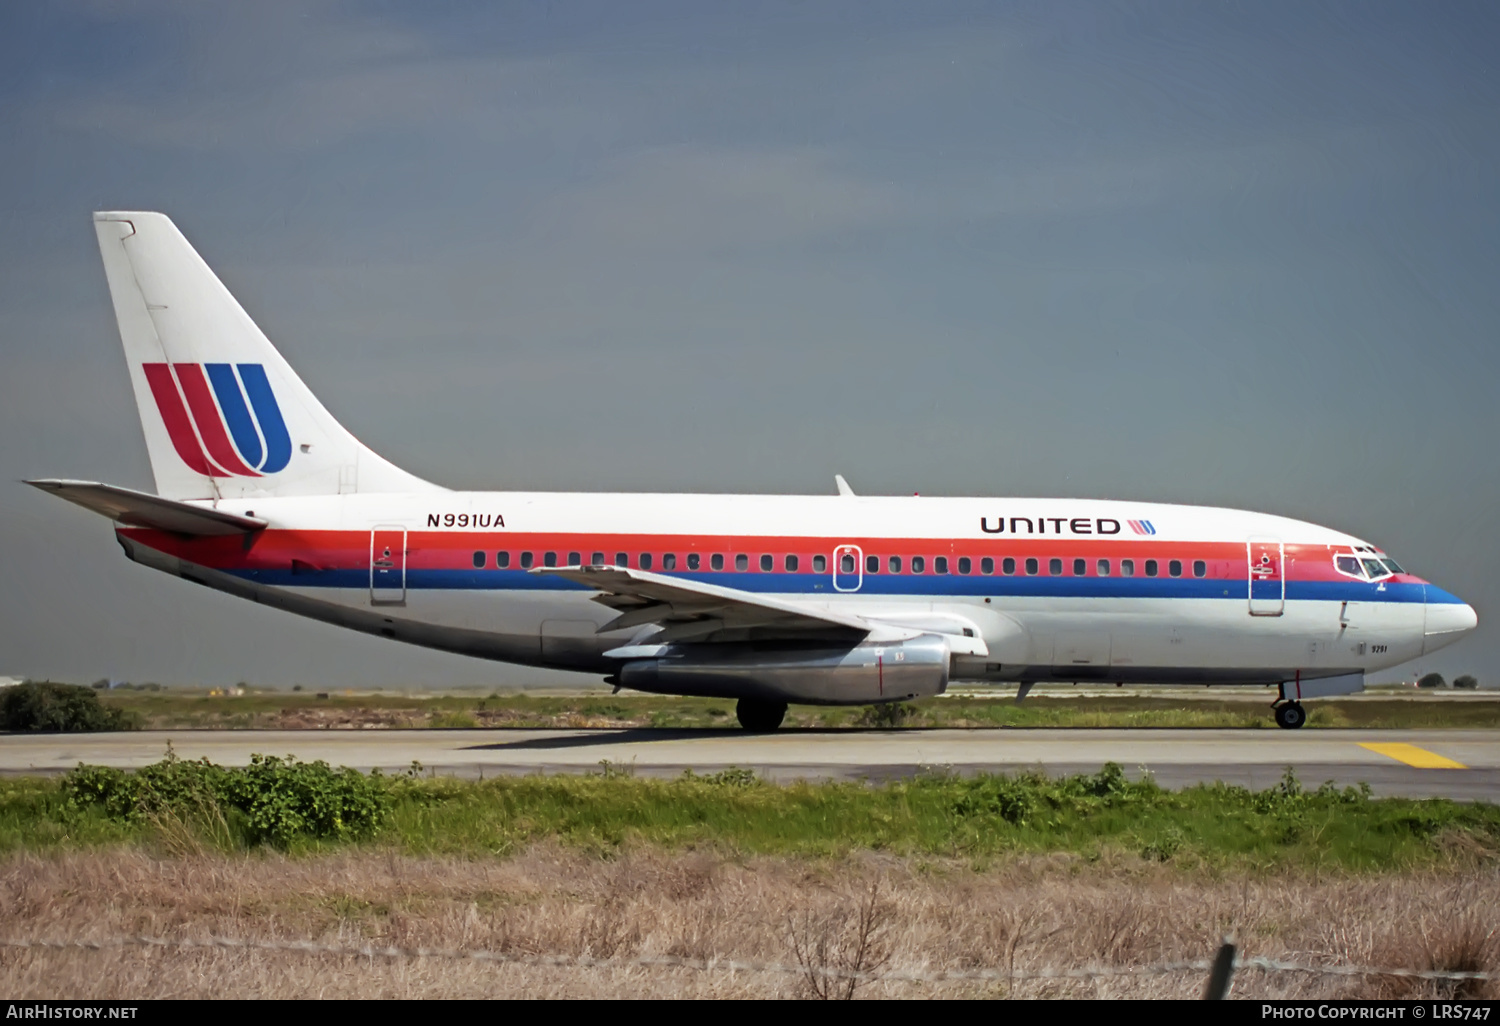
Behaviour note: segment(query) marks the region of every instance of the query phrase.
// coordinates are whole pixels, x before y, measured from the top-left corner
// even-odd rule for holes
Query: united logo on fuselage
[[[258,476],[273,474],[285,468],[290,461],[292,446],[288,430],[262,364],[194,363],[145,363],[142,368],[177,455],[195,472],[211,477]]]

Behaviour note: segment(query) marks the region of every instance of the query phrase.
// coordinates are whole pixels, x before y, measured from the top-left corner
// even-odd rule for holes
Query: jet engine
[[[653,657],[626,662],[617,674],[620,685],[640,691],[722,698],[745,698],[809,704],[867,704],[941,695],[949,682],[950,654],[946,641],[937,635],[925,634],[904,641],[837,646],[826,642],[797,646],[786,643],[704,644],[672,646]]]

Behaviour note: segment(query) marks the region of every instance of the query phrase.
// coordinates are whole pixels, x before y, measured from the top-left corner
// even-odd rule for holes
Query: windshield
[[[1359,559],[1352,556],[1340,555],[1335,558],[1335,563],[1338,570],[1343,573],[1353,576],[1362,577],[1363,573]]]
[[[1372,578],[1386,576],[1392,572],[1387,570],[1379,559],[1369,558],[1363,558],[1362,562],[1367,574]]]
[[[1394,560],[1387,558],[1383,558],[1382,562],[1389,571],[1393,574],[1401,574],[1405,572]]]

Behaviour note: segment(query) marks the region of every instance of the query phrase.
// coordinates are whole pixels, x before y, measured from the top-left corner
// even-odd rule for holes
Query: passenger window
[[[1372,579],[1387,576],[1388,573],[1379,559],[1363,559],[1362,562],[1367,573]]]
[[[850,553],[844,553],[840,559],[840,572],[846,574],[852,574],[856,572],[856,566],[855,557]]]
[[[615,555],[615,565],[619,567],[628,567],[628,554],[623,552],[617,552]]]
[[[479,569],[483,568],[486,564],[486,554],[480,550],[473,553],[472,561],[474,568]]]
[[[1002,563],[1002,572],[1006,575],[1013,575],[1016,570],[1016,560],[1012,557],[1004,557]]]
[[[925,573],[925,557],[919,556],[914,556],[911,560],[911,572],[914,574],[921,574]]]
[[[990,575],[994,573],[995,566],[993,557],[982,557],[980,565],[982,574],[986,575]]]
[[[1206,576],[1206,562],[1202,560],[1195,560],[1193,564],[1193,574],[1195,578],[1202,578]]]
[[[715,571],[723,571],[725,563],[723,554],[716,553],[711,556],[711,569]]]
[[[1180,560],[1173,559],[1169,561],[1169,576],[1174,578],[1181,577],[1182,573],[1182,564]]]
[[[544,567],[557,567],[557,553],[549,551],[544,554]]]
[[[939,556],[934,558],[934,573],[944,575],[949,573],[948,561],[947,557]]]
[[[971,573],[972,565],[970,558],[965,556],[958,559],[958,574],[966,575]]]
[[[1054,576],[1058,576],[1062,574],[1063,568],[1063,561],[1059,558],[1051,558],[1049,561],[1049,575]]]
[[[687,557],[687,568],[692,571],[696,571],[700,569],[701,563],[701,558],[699,553],[690,553]]]
[[[774,561],[772,556],[768,554],[761,554],[759,561],[759,567],[761,572],[772,572],[774,568]]]
[[[871,574],[875,574],[879,572],[879,557],[874,555],[868,555],[866,558],[866,573]]]
[[[581,554],[577,552],[570,552],[568,556],[568,566],[576,566],[581,565]]]
[[[1028,576],[1033,576],[1038,573],[1039,565],[1038,560],[1034,557],[1030,557],[1025,560],[1025,571]]]
[[[901,573],[902,567],[902,558],[899,556],[891,556],[888,560],[888,569],[890,573],[897,574]]]
[[[508,551],[501,551],[496,553],[496,564],[497,568],[504,569],[508,568],[510,564],[510,555]]]
[[[530,569],[533,565],[533,554],[529,551],[523,551],[520,556],[520,566],[524,569]]]
[[[1111,572],[1110,560],[1106,559],[1098,559],[1096,563],[1096,574],[1102,577],[1109,576]]]
[[[826,556],[820,554],[813,557],[813,571],[816,573],[825,573],[827,568]]]
[[[735,567],[737,571],[744,571],[748,570],[748,555],[743,553],[735,555]]]
[[[1144,566],[1146,577],[1153,577],[1157,576],[1158,568],[1157,560],[1146,560]]]
[[[601,566],[605,565],[605,554],[602,552],[594,552],[591,556],[591,565],[596,566]]]
[[[1073,562],[1073,576],[1086,576],[1087,572],[1087,560],[1080,558],[1075,558]]]
[[[784,564],[785,572],[794,573],[798,572],[799,566],[799,556],[792,554],[785,555]]]
[[[676,569],[676,555],[673,553],[667,553],[663,555],[662,568],[664,571]]]
[[[1130,577],[1134,576],[1135,568],[1134,560],[1128,559],[1123,559],[1120,564],[1121,576],[1126,577]]]

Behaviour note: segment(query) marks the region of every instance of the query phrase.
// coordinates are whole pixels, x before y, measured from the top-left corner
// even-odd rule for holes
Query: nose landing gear
[[[1284,729],[1296,729],[1302,727],[1306,721],[1306,712],[1299,702],[1292,701],[1278,703],[1274,708],[1274,717],[1278,726]]]

